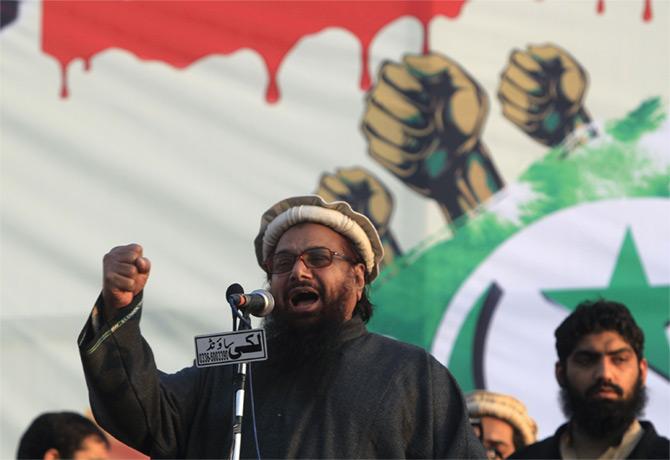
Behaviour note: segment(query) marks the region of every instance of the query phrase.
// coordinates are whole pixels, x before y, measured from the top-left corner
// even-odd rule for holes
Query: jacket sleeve
[[[90,404],[97,421],[106,430],[123,442],[151,457],[164,458],[176,458],[184,455],[189,426],[197,399],[197,391],[199,374],[195,368],[188,368],[170,376],[157,370],[152,351],[141,335],[139,325],[142,309],[142,292],[128,306],[119,310],[116,316],[107,321],[101,315],[103,299],[99,297],[87,322],[78,339],[79,351],[89,392]]]

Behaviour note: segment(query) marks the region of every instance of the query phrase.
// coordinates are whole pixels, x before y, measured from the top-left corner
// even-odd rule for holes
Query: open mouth
[[[302,287],[294,289],[289,292],[289,303],[294,310],[301,311],[310,310],[319,301],[320,297],[317,291],[311,288]]]

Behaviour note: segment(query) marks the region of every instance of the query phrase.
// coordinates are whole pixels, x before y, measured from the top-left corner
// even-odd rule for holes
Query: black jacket
[[[640,421],[644,434],[627,458],[630,459],[670,459],[670,441],[666,438],[658,435],[650,422]],[[568,427],[567,423],[558,428],[555,434],[552,436],[528,446],[516,452],[509,457],[511,459],[561,459],[560,450],[560,439],[562,435]]]
[[[337,350],[323,357],[316,363],[291,369],[274,365],[271,360],[253,363],[253,386],[261,458],[486,458],[485,451],[470,426],[462,394],[449,371],[423,349],[367,332],[361,319],[356,317],[346,323]],[[166,374],[157,370],[150,348],[140,333],[141,301],[122,309],[112,324],[106,324],[96,331],[89,320],[78,340],[92,408],[97,421],[114,436],[151,457],[168,458],[227,458],[231,440],[232,366],[204,368],[189,367],[175,374]],[[242,458],[256,458],[247,390],[241,454]]]

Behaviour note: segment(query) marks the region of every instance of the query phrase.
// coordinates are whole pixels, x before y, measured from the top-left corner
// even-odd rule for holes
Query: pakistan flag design
[[[550,150],[544,158],[531,166],[517,181],[496,194],[476,217],[458,222],[392,262],[373,286],[372,299],[377,306],[370,329],[430,349],[436,358],[448,366],[465,392],[479,387],[516,395],[528,405],[531,415],[537,419],[541,435],[550,434],[563,419],[557,398],[558,387],[554,379],[555,349],[553,331],[580,301],[602,297],[627,304],[645,334],[645,353],[650,365],[647,417],[664,427],[670,426],[670,349],[668,342],[670,312],[670,128],[660,99],[648,99],[624,118],[606,123],[598,137],[567,154],[559,147]]]

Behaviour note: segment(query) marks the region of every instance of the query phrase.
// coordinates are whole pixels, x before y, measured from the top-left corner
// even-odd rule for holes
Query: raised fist
[[[369,94],[362,124],[362,128],[369,145],[369,152],[374,159],[417,192],[438,201],[450,221],[457,218],[480,203],[502,187],[502,182],[480,139],[482,128],[488,112],[488,101],[486,95],[477,83],[460,65],[448,58],[435,53],[425,55],[406,55],[401,63],[385,62],[380,68],[376,85]]]
[[[498,96],[501,102],[504,116],[537,141],[550,146],[559,145],[578,125],[591,121],[584,107],[584,99],[588,83],[587,75],[582,66],[564,50],[553,44],[529,45],[525,51],[515,50],[511,53],[507,66],[502,73]]]
[[[337,169],[334,174],[324,173],[320,178],[316,193],[326,200],[331,201],[339,200],[348,202],[354,210],[367,216],[371,221],[377,230],[384,246],[385,254],[383,261],[383,265],[390,263],[396,256],[400,254],[400,250],[389,228],[389,223],[393,208],[393,198],[390,192],[382,182],[365,169],[358,167]]]
[[[107,311],[124,307],[130,304],[134,296],[143,290],[148,278],[151,265],[149,259],[143,257],[143,248],[137,244],[115,247],[103,257],[103,287],[102,294]]]

